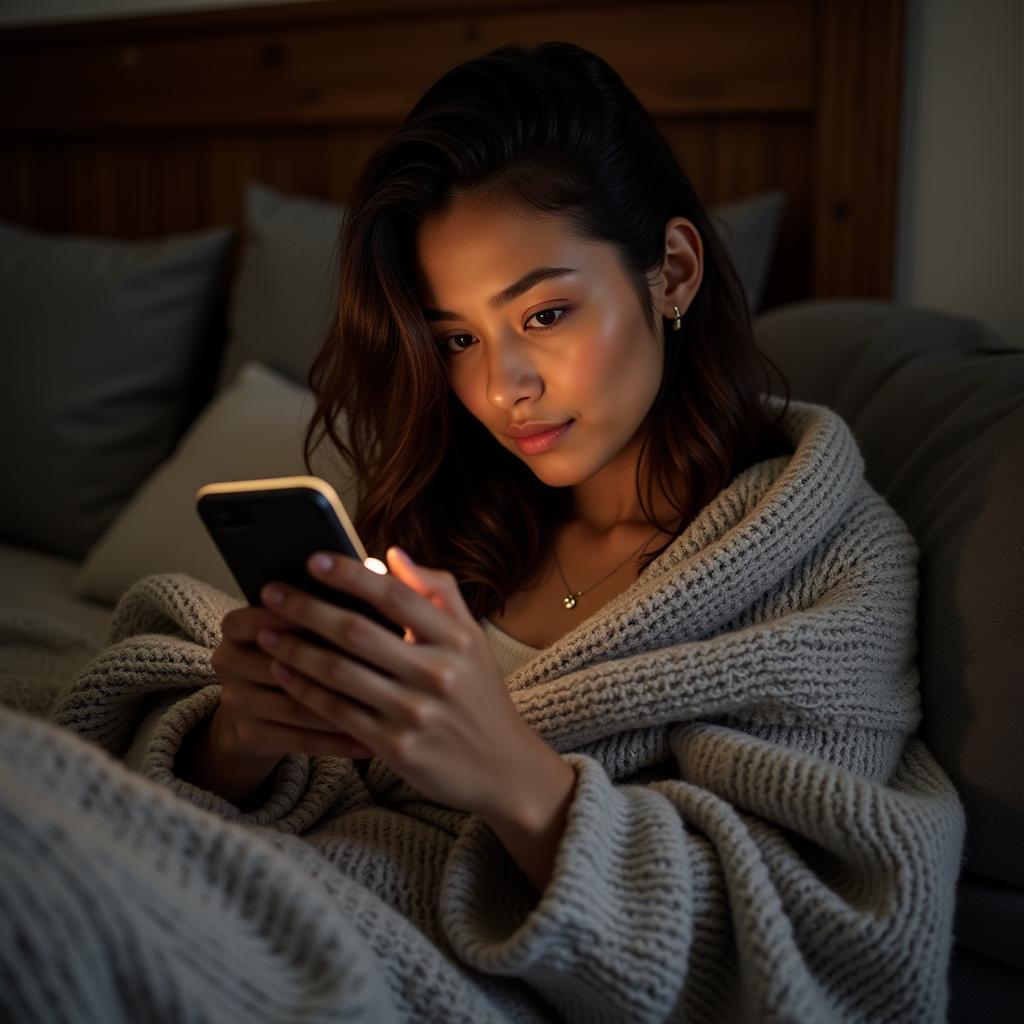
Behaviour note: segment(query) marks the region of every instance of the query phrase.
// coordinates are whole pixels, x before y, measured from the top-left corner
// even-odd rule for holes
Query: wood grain
[[[253,179],[283,190],[345,202],[360,168],[429,84],[449,66],[509,41],[570,40],[606,58],[652,112],[706,205],[778,188],[789,195],[763,308],[817,295],[891,297],[897,172],[902,0],[719,0],[715,2],[539,4],[506,0],[459,3],[333,1],[9,29],[0,33],[0,217],[45,230],[139,239],[241,221],[244,183]]]

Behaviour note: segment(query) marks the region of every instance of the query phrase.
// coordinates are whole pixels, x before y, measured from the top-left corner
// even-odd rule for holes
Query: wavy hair
[[[647,278],[664,264],[665,224],[676,215],[690,220],[702,238],[705,271],[678,332],[667,335],[661,387],[643,424],[636,493],[648,523],[672,530],[674,537],[644,557],[643,571],[740,470],[761,459],[792,450],[778,425],[791,399],[782,371],[756,346],[746,296],[728,253],[685,173],[649,114],[607,61],[573,44],[555,41],[532,46],[507,45],[453,67],[426,90],[397,129],[366,162],[353,188],[340,234],[338,316],[307,377],[318,404],[305,433],[304,460],[328,436],[355,476],[354,526],[371,554],[398,543],[420,563],[451,571],[473,616],[504,614],[506,599],[533,579],[550,555],[556,527],[571,515],[571,489],[546,486],[468,411],[449,386],[446,365],[415,292],[415,236],[422,219],[445,212],[462,195],[484,196],[520,213],[556,214],[580,238],[611,243],[654,332],[659,315]],[[657,483],[676,511],[675,528],[657,522],[648,509]],[[782,379],[787,401],[774,421],[768,416],[769,364]]]

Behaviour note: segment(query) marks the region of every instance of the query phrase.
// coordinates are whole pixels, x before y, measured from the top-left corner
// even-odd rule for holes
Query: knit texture
[[[174,759],[184,737],[216,709],[221,691],[208,661],[233,598],[182,573],[144,576],[118,602],[107,645],[60,683],[51,663],[4,675],[0,724],[0,1018],[65,1020],[442,1021],[944,1021],[954,902],[966,822],[956,790],[915,732],[921,718],[916,655],[917,546],[902,519],[864,479],[862,457],[847,424],[828,407],[792,401],[783,423],[794,450],[739,473],[628,590],[505,677],[521,716],[573,767],[578,779],[549,885],[538,894],[482,818],[432,802],[376,758],[362,779],[350,760],[292,754],[277,766],[265,804],[248,812],[175,776]],[[34,676],[47,699],[25,694],[25,679]],[[56,639],[40,635],[42,660]]]

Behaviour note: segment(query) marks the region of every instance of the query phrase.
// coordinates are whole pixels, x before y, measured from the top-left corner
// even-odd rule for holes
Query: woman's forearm
[[[545,745],[548,755],[532,763],[533,770],[518,777],[514,805],[506,810],[483,815],[485,821],[535,887],[538,893],[543,893],[551,878],[556,854],[565,830],[569,806],[572,802],[577,778],[575,770],[553,750]]]
[[[280,759],[262,757],[239,750],[225,733],[223,720],[216,711],[211,717],[201,724],[186,738],[175,761],[175,774],[180,778],[202,789],[209,790],[237,805],[243,811],[259,806],[265,795],[262,790]]]

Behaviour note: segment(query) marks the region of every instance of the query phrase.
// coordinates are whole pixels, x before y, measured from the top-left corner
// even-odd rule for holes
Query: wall
[[[894,295],[895,301],[978,317],[1003,338],[1024,348],[1024,159],[1024,120],[1022,66],[1024,23],[1021,0],[905,0],[906,18],[901,170]],[[282,0],[0,0],[0,25],[203,8],[221,8]]]
[[[1022,64],[1024,53],[1024,19],[1020,0],[907,0],[900,197],[894,294],[896,301],[975,316],[1007,340],[1024,349],[1024,161],[1024,120]]]

